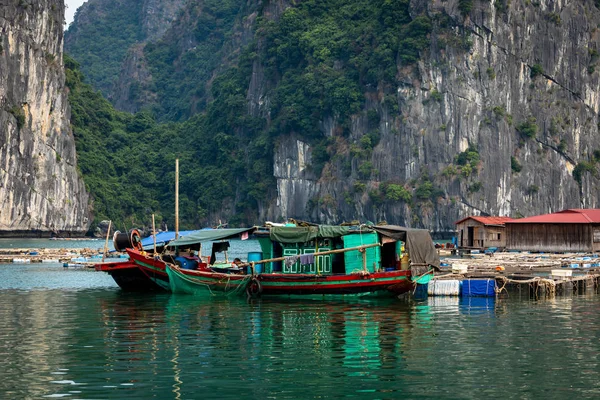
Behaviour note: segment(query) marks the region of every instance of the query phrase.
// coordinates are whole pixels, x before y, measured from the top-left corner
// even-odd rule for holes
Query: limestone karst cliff
[[[136,112],[146,103],[154,100],[155,96],[142,88],[150,80],[150,73],[144,59],[142,49],[146,43],[161,39],[176,19],[186,0],[130,0],[126,1],[104,0],[88,0],[79,10],[76,16],[77,23],[71,25],[65,36],[65,50],[79,60],[82,70],[86,75],[104,95],[112,101],[118,109],[130,112]]]
[[[207,1],[185,3],[162,37],[126,48],[129,55],[109,79],[118,81],[119,106],[133,111],[153,106],[159,120],[180,121],[206,111],[204,106],[223,94],[231,96],[230,107],[207,113],[203,127],[219,127],[208,135],[222,134],[230,151],[245,154],[244,172],[234,172],[236,194],[222,196],[225,207],[207,206],[203,194],[189,190],[189,199],[207,213],[206,221],[240,219],[252,223],[291,217],[333,224],[346,220],[371,220],[451,232],[455,221],[468,214],[527,216],[566,208],[599,207],[598,168],[600,161],[600,135],[598,131],[600,55],[598,30],[600,13],[594,0],[571,2],[556,0],[339,1],[230,1],[216,3]],[[86,24],[95,24],[83,17],[74,21],[73,36]],[[230,109],[238,113],[228,120],[214,123]],[[202,156],[210,167],[227,169],[209,157]],[[268,158],[269,168],[261,167],[259,157]],[[94,0],[94,4],[109,4],[113,0]],[[227,83],[214,91],[212,82]],[[255,182],[268,173],[271,179]],[[237,92],[243,92],[243,107]],[[134,96],[142,88],[144,96]]]
[[[64,4],[62,0],[0,0],[0,234],[36,233],[47,234],[51,232],[85,233],[91,221],[88,206],[88,195],[82,180],[77,171],[77,160],[74,140],[69,121],[70,112],[65,87],[65,78],[62,63]]]
[[[378,87],[366,93],[367,100],[363,112],[352,117],[350,138],[332,146],[336,154],[359,140],[369,131],[368,112],[376,112],[380,139],[369,160],[353,160],[349,179],[340,172],[339,162],[331,161],[319,177],[306,175],[303,166],[311,164],[311,147],[294,136],[283,140],[274,156],[274,172],[277,179],[277,200],[266,213],[269,218],[281,215],[331,222],[362,217],[441,231],[453,231],[453,221],[470,214],[526,216],[569,208],[598,207],[600,195],[595,165],[600,147],[598,128],[599,99],[598,34],[599,11],[593,2],[530,1],[473,1],[469,13],[461,13],[458,1],[410,2],[413,15],[425,14],[434,22],[430,46],[421,53],[421,59],[414,67],[398,62],[399,82],[392,99]],[[398,184],[416,190],[429,183],[440,192],[425,191],[418,204],[396,200],[378,201],[377,195],[386,196],[381,185]],[[365,187],[355,191],[360,163],[372,163]],[[266,86],[255,82],[249,95],[251,103],[267,103],[268,91],[252,90]],[[335,137],[336,118],[325,116],[322,126],[324,135]],[[457,156],[468,153],[469,145],[479,155],[473,164],[457,161]],[[452,28],[440,29],[441,20]],[[307,208],[306,197],[315,199]]]

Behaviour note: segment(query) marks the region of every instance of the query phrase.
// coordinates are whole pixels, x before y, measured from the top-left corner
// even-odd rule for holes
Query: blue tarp
[[[462,282],[461,295],[466,296],[495,297],[495,288],[496,286],[495,279],[467,279]]]
[[[214,241],[239,237],[241,235],[245,233],[251,234],[256,228],[252,227],[253,228],[236,228],[214,229],[197,231],[182,238],[173,241],[168,244],[169,247],[183,246],[196,244],[208,241]]]
[[[156,235],[156,246],[162,246],[171,241],[175,239],[175,231],[167,231],[165,232],[158,232]],[[141,240],[143,248],[146,250],[153,248],[154,243],[153,240],[153,234]],[[186,236],[192,233],[198,232],[200,231],[180,231],[179,234],[180,237]]]

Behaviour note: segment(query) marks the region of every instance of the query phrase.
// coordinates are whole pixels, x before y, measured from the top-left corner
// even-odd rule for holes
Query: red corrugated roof
[[[469,216],[458,221],[454,224],[459,224],[469,219],[472,219],[484,225],[503,225],[509,221],[513,221],[513,219],[509,217],[477,216]]]
[[[600,209],[569,209],[558,212],[525,218],[509,221],[512,223],[564,223],[579,224],[600,223]]]

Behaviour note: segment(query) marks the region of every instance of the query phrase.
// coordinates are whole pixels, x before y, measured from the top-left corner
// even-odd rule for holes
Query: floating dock
[[[528,253],[495,253],[473,255],[461,258],[447,258],[442,261],[442,272],[437,273],[432,280],[427,294],[435,296],[445,295],[478,296],[490,296],[509,297],[514,295],[531,297],[536,298],[597,291],[600,286],[600,257],[596,254],[550,254]],[[475,293],[468,289],[474,286],[486,287],[484,295],[483,289],[477,289]],[[487,287],[482,282],[487,282]]]
[[[96,264],[102,262],[103,252],[99,249],[81,248],[83,249],[0,249],[0,264],[19,264],[42,263],[51,264],[55,263],[60,264],[74,264],[92,267]],[[113,252],[107,257],[112,259],[117,258],[126,258],[125,254]]]

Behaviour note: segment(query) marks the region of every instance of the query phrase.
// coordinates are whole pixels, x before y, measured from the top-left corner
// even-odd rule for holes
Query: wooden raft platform
[[[74,263],[91,266],[102,261],[102,249],[96,249],[87,248],[77,249],[58,249],[0,249],[0,264],[6,264],[45,263]],[[109,258],[119,258],[122,253],[111,253]]]
[[[483,254],[471,255],[470,257],[452,258],[443,259],[442,272],[436,273],[434,280],[445,280],[452,279],[462,281],[473,279],[494,279],[496,283],[496,295],[500,297],[525,296],[536,298],[597,292],[600,286],[600,257],[596,254],[547,254],[525,253],[495,253],[491,255]]]

